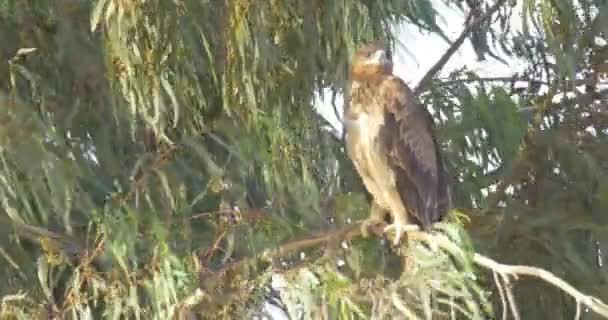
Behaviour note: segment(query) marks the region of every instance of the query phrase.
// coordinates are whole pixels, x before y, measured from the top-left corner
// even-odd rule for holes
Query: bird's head
[[[351,70],[351,77],[354,81],[377,78],[383,75],[392,74],[393,64],[391,51],[388,47],[380,42],[372,42],[374,43],[369,43],[362,46],[355,52],[352,63]]]

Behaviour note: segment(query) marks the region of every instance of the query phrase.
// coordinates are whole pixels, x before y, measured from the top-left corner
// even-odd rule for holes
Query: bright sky
[[[422,33],[417,27],[407,24],[396,26],[398,43],[395,49],[394,60],[394,73],[405,81],[411,88],[415,87],[428,70],[436,63],[449,47],[448,43],[438,36],[428,33]],[[468,70],[476,71],[482,77],[495,77],[512,76],[523,69],[521,65],[514,64],[506,65],[487,56],[486,61],[478,62],[476,55],[469,40],[466,40],[459,50],[451,58],[441,71],[440,76],[446,76],[452,71],[467,66]],[[433,4],[438,12],[443,13],[438,22],[451,40],[455,40],[462,32],[464,21],[464,13],[448,7],[442,1],[432,0]],[[333,109],[330,104],[331,100],[329,95],[324,101],[320,101],[317,108],[318,112],[332,124],[336,129],[341,130],[341,125],[337,118]],[[512,18],[514,28],[520,28],[520,19],[515,13]],[[342,108],[342,99],[338,99],[338,111],[341,118]]]

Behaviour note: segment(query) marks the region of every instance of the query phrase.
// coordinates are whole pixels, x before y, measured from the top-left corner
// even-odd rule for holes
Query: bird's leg
[[[408,225],[408,219],[407,214],[405,210],[399,210],[393,214],[393,219],[392,224],[385,227],[384,231],[385,233],[394,232],[393,245],[398,246],[403,235],[410,229],[410,225]]]
[[[369,236],[369,228],[374,225],[382,223],[387,212],[383,209],[373,200],[370,212],[370,216],[365,220],[361,224],[361,232],[363,237],[366,238]]]

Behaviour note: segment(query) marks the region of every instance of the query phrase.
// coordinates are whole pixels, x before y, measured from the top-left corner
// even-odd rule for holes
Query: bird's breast
[[[360,112],[351,117],[347,117],[346,120],[347,138],[352,141],[357,148],[363,150],[368,150],[368,152],[374,152],[376,147],[376,140],[384,123],[384,119],[382,116],[365,112]]]

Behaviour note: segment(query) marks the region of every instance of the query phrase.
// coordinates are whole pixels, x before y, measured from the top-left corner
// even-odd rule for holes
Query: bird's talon
[[[398,246],[402,237],[408,230],[408,225],[401,223],[394,223],[390,225],[389,225],[384,228],[384,233],[394,232],[394,236],[393,243],[394,246]]]
[[[364,238],[370,237],[369,236],[370,233],[369,228],[377,224],[381,223],[381,221],[377,219],[367,219],[361,223],[361,233]]]

